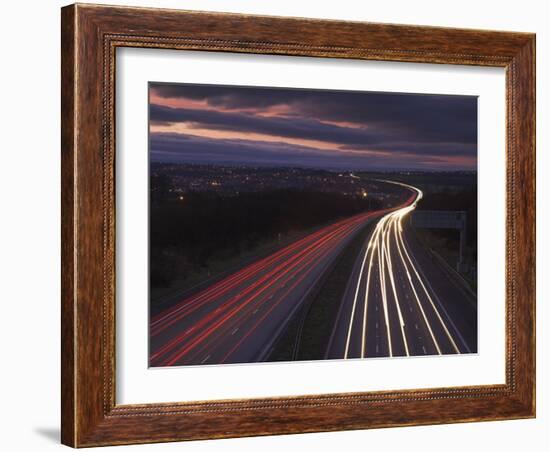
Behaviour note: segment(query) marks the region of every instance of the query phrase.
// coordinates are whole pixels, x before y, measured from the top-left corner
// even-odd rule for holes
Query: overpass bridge
[[[410,217],[410,224],[416,228],[439,229],[453,229],[458,230],[460,234],[459,257],[457,264],[457,271],[462,272],[467,271],[465,259],[467,231],[466,226],[466,221],[467,217],[465,211],[454,211],[414,210]]]

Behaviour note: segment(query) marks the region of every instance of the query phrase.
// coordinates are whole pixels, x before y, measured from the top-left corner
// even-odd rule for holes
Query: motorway
[[[373,220],[379,218],[392,209],[386,209],[354,216],[324,227],[294,242],[269,256],[249,265],[152,317],[150,323],[150,366],[162,366],[256,362],[265,360],[281,332],[323,275],[331,266],[349,242]]]
[[[391,181],[383,181],[401,186],[409,197],[399,206],[353,216],[324,227],[291,243],[270,255],[250,264],[183,299],[150,319],[150,365],[154,367],[167,366],[259,362],[268,359],[275,343],[293,317],[303,305],[309,293],[333,265],[349,243],[373,221],[375,226],[360,250],[341,299],[339,310],[325,355],[326,359],[341,359],[469,353],[477,351],[475,296],[468,296],[450,272],[421,245],[406,225],[406,218],[422,197],[422,192],[413,186]]]
[[[337,359],[454,354],[477,352],[476,333],[477,318],[475,300],[467,301],[464,292],[453,275],[436,263],[430,251],[421,246],[406,225],[406,218],[422,197],[422,192],[416,188],[405,184],[400,184],[412,192],[412,200],[409,204],[382,217],[365,243],[356,261],[342,300],[340,309],[325,358]]]

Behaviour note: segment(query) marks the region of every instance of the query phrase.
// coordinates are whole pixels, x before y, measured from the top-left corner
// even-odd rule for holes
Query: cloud
[[[302,118],[280,118],[266,117],[242,113],[222,112],[207,110],[176,108],[154,105],[150,106],[150,120],[152,124],[186,123],[198,128],[226,131],[239,132],[244,136],[249,133],[277,136],[283,138],[294,138],[329,142],[338,145],[343,145],[345,149],[353,149],[358,150],[368,148],[391,151],[398,145],[398,149],[414,151],[422,154],[436,150],[443,155],[464,153],[470,155],[476,152],[476,147],[468,143],[429,142],[420,142],[416,140],[423,137],[413,136],[406,132],[402,133],[386,130],[382,127],[377,127],[373,130],[327,124],[314,119]]]
[[[392,168],[441,166],[462,164],[461,169],[466,167],[475,168],[477,153],[477,98],[473,96],[459,96],[291,89],[194,85],[151,84],[151,90],[157,98],[203,101],[197,104],[173,107],[151,103],[149,112],[152,126],[183,123],[189,128],[215,131],[217,136],[223,137],[223,132],[242,135],[242,139],[206,138],[175,136],[168,134],[157,134],[152,139],[152,151],[161,152],[161,147],[171,147],[163,152],[184,153],[186,158],[204,159],[201,155],[209,155],[213,158],[231,158],[242,162],[275,159],[276,163],[295,162],[294,152],[304,162],[314,161],[335,167],[344,164],[363,165],[361,159],[369,158],[367,165],[371,165],[376,154],[376,164],[385,164]],[[307,140],[328,143],[335,150],[314,154],[314,147],[295,145],[297,140],[307,144]],[[263,135],[271,140],[258,141],[258,137]],[[160,138],[168,140],[163,144],[159,142]]]
[[[264,108],[274,106],[287,104],[295,100],[295,94],[304,99],[307,92],[302,90],[278,89],[246,87],[238,87],[207,85],[163,84],[151,83],[151,89],[157,96],[165,98],[183,98],[200,101],[204,101],[209,105],[231,109]]]
[[[248,133],[264,134],[285,137],[325,141],[338,144],[360,145],[358,144],[368,145],[381,142],[387,138],[382,131],[372,132],[365,129],[359,129],[323,123],[315,119],[303,118],[267,117],[244,113],[224,112],[194,109],[166,107],[152,104],[150,108],[150,120],[152,124],[183,123],[188,123],[198,128]]]
[[[418,155],[405,150],[389,153],[373,151],[360,153],[323,151],[316,148],[285,143],[281,142],[277,143],[260,141],[215,139],[172,133],[151,133],[150,138],[150,153],[152,161],[206,164],[227,164],[261,166],[293,166],[340,169],[382,169],[390,167],[402,169],[425,169],[428,161],[431,166],[436,165],[435,169],[450,169],[448,164],[440,159],[440,154],[423,153],[423,160],[419,159]],[[465,163],[461,169],[469,164]]]
[[[366,126],[377,126],[393,132],[407,132],[410,136],[429,141],[441,140],[449,142],[466,142],[473,143],[477,141],[477,98],[472,96],[438,95],[391,93],[323,90],[313,90],[243,87],[228,87],[204,85],[172,85],[152,84],[151,88],[158,96],[166,98],[182,98],[205,101],[208,105],[228,110],[253,109],[259,110],[277,106],[288,106],[292,117],[305,117],[314,118],[320,121],[344,121]]]

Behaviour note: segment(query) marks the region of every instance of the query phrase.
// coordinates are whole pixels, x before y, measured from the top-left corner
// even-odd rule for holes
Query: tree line
[[[207,273],[212,262],[237,257],[246,252],[252,252],[260,245],[287,236],[335,221],[367,210],[380,208],[379,202],[358,197],[346,196],[338,193],[301,190],[274,190],[268,191],[242,193],[234,196],[224,196],[208,192],[191,192],[151,204],[150,214],[150,278],[152,287],[165,287],[170,285],[174,279],[184,280],[192,273]]]

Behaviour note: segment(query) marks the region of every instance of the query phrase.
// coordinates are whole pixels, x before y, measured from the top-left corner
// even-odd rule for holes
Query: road
[[[348,244],[373,221],[375,226],[359,252],[341,300],[340,307],[325,355],[326,359],[336,359],[451,354],[476,352],[477,313],[475,296],[468,295],[457,281],[457,277],[420,244],[406,225],[406,218],[422,197],[422,191],[403,183],[384,181],[402,186],[408,197],[400,206],[357,215],[324,227],[241,269],[186,298],[151,318],[150,325],[150,366],[167,366],[257,362],[267,359],[288,323],[302,306],[310,292],[333,265]]]
[[[309,293],[350,241],[372,221],[395,209],[385,209],[379,211],[360,214],[329,225],[290,244],[269,256],[249,265],[152,317],[150,323],[150,366],[164,366],[255,362],[264,360],[269,354],[275,341]]]
[[[412,193],[410,203],[381,217],[359,254],[343,297],[340,309],[325,358],[339,359],[471,353],[477,351],[476,335],[477,319],[475,299],[468,301],[464,291],[451,271],[445,270],[442,264],[435,261],[435,257],[418,242],[406,225],[406,218],[422,197],[422,192],[416,188],[405,184],[400,184]]]

